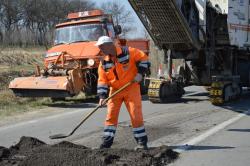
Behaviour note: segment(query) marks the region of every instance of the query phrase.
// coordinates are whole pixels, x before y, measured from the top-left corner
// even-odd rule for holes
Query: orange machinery
[[[87,94],[95,95],[96,93],[97,80],[98,76],[97,71],[101,54],[99,49],[94,46],[99,37],[105,35],[109,36],[122,45],[127,45],[141,49],[147,53],[149,49],[149,44],[148,40],[134,40],[128,41],[124,39],[119,39],[118,35],[121,33],[121,27],[118,25],[114,26],[111,15],[106,15],[100,10],[94,10],[69,14],[66,22],[56,25],[55,33],[54,46],[47,51],[44,58],[44,67],[41,71],[39,66],[36,67],[36,71],[34,76],[16,78],[10,82],[9,87],[14,92],[16,96],[27,97],[41,97],[62,98],[77,95],[81,90]]]

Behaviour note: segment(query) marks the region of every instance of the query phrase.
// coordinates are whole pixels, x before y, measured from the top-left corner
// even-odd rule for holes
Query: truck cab
[[[44,63],[45,61],[45,66],[48,66],[55,61],[62,52],[66,52],[71,55],[65,55],[69,61],[73,60],[74,58],[80,60],[84,64],[86,68],[94,68],[98,65],[97,61],[100,51],[97,47],[93,46],[100,36],[108,36],[115,40],[118,39],[118,35],[122,32],[119,26],[114,26],[111,15],[106,15],[100,10],[92,10],[94,11],[89,11],[74,13],[70,13],[67,18],[66,22],[56,25],[54,43],[53,47],[48,50],[45,56]],[[64,67],[68,67],[65,64]]]

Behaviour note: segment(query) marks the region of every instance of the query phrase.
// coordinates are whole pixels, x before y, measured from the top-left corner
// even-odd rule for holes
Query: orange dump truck
[[[124,39],[119,39],[118,35],[121,33],[121,27],[118,25],[114,25],[111,15],[106,15],[100,10],[91,10],[93,11],[88,11],[69,14],[66,22],[56,25],[55,33],[54,46],[47,51],[45,55],[43,70],[38,65],[34,76],[16,78],[10,82],[9,87],[15,94],[16,96],[27,97],[41,97],[62,98],[76,95],[82,91],[89,95],[95,95],[96,93],[97,80],[98,76],[97,71],[101,55],[100,50],[96,47],[94,45],[100,36],[107,35],[114,39],[114,41],[121,45],[126,45],[140,49],[148,54],[149,48],[149,44],[148,40],[132,40],[128,41]]]

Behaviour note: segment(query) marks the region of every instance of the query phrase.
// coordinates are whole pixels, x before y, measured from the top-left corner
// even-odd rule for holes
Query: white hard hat
[[[99,46],[106,43],[113,43],[113,41],[110,37],[106,36],[103,36],[99,37],[99,38],[96,44],[95,45],[95,46]]]

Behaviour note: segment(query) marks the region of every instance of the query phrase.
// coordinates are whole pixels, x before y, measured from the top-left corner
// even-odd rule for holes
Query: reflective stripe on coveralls
[[[106,71],[106,70],[111,68],[115,65],[112,63],[107,63],[103,65],[104,70]]]
[[[114,126],[105,126],[104,129],[103,144],[106,148],[108,148],[113,144],[114,136],[116,131],[116,127]]]
[[[97,93],[99,96],[104,95],[102,96],[107,96],[108,90],[108,85],[103,85],[99,84],[97,87]]]
[[[140,67],[143,67],[147,69],[148,67],[149,61],[141,61],[139,64]]]
[[[147,143],[147,138],[148,140],[147,135],[145,129],[145,127],[143,126],[137,128],[133,128],[133,133],[135,138],[138,143],[143,145]]]

